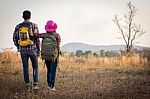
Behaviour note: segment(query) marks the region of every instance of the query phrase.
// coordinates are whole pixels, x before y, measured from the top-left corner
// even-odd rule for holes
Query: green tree
[[[76,52],[76,56],[79,57],[81,57],[83,53],[82,50],[77,50]]]

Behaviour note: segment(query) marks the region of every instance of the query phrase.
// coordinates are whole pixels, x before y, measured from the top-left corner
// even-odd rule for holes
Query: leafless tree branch
[[[141,34],[142,36],[145,32],[141,26],[142,25],[138,25],[134,23],[133,22],[135,16],[137,11],[136,7],[135,7],[130,1],[127,5],[128,10],[127,13],[124,14],[124,22],[122,25],[117,15],[116,14],[114,19],[112,19],[113,21],[117,26],[121,34],[124,41],[125,41],[127,53],[128,51],[129,53],[132,49],[134,43],[133,43],[136,38],[141,37]]]

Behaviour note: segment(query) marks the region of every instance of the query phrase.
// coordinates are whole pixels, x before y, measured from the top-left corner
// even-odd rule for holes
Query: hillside
[[[81,50],[85,51],[90,50],[93,52],[97,52],[101,50],[110,51],[115,51],[124,50],[125,49],[125,45],[94,45],[86,44],[78,42],[71,42],[73,43],[68,43],[63,45],[62,47],[61,45],[61,50],[64,51],[71,52],[75,52],[77,50]],[[145,47],[140,46],[136,46],[138,45],[134,46],[134,48],[141,49]]]

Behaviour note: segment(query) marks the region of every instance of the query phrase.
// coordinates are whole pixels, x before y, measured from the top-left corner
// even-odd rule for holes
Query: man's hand
[[[62,53],[63,52],[59,51],[59,54],[62,55]]]
[[[38,33],[34,33],[34,36],[37,37],[38,37]]]
[[[40,55],[40,51],[37,51],[37,57],[41,56]]]

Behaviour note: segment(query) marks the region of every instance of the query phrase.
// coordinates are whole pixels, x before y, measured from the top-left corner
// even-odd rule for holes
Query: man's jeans
[[[25,84],[29,83],[29,57],[32,63],[33,73],[33,77],[34,83],[38,83],[38,62],[37,51],[36,50],[33,50],[29,51],[22,51],[21,53],[20,51],[22,60],[23,68],[24,80]]]
[[[46,60],[45,61],[47,69],[47,80],[48,86],[52,88],[53,87],[54,87],[56,75],[56,71],[58,63],[58,59],[57,58],[54,62]]]

